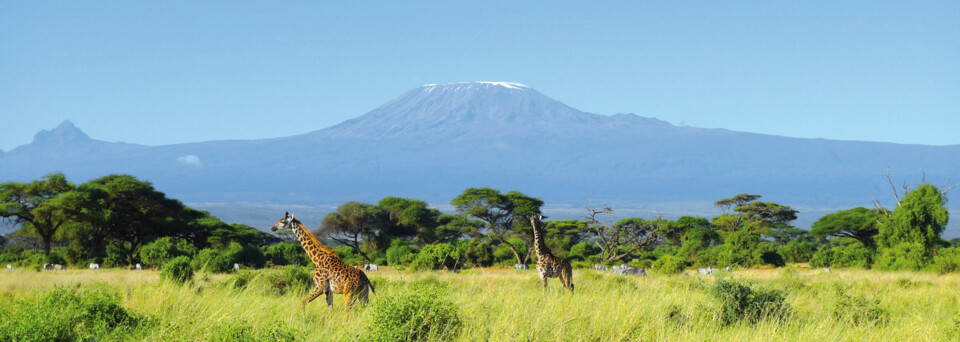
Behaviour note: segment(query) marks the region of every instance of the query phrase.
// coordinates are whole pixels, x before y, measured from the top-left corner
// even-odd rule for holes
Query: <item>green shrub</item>
[[[194,273],[190,263],[190,258],[184,256],[180,256],[169,261],[164,267],[159,278],[173,281],[179,283],[184,283],[192,280]]]
[[[487,267],[493,265],[494,262],[493,249],[490,243],[486,241],[480,241],[473,239],[467,244],[465,265],[469,267]],[[412,261],[413,256],[409,257]]]
[[[916,243],[901,243],[890,248],[883,249],[874,266],[875,269],[892,271],[905,270],[919,270],[931,263],[933,257],[922,243]]]
[[[599,253],[599,248],[593,243],[585,241],[578,243],[571,246],[568,256],[570,260],[578,260],[589,261],[588,258]]]
[[[680,257],[672,255],[665,255],[653,262],[651,266],[654,271],[661,274],[679,274],[683,272],[686,268],[686,262]]]
[[[185,240],[168,237],[161,237],[148,244],[141,247],[139,251],[140,257],[144,264],[154,266],[164,265],[175,258],[182,256],[192,257],[197,252],[197,248],[193,245]]]
[[[124,327],[132,327],[137,325],[138,320],[127,312],[120,304],[119,297],[103,285],[81,287],[57,287],[37,298],[26,298],[0,303],[15,308],[0,323],[0,341],[65,341],[119,339],[123,333]]]
[[[247,245],[242,245],[236,242],[231,242],[228,248],[224,252],[223,254],[228,257],[227,264],[237,263],[257,268],[263,267],[267,259],[259,248]]]
[[[216,250],[207,248],[199,251],[194,257],[191,262],[191,267],[196,271],[201,271],[215,273],[225,273],[233,271],[233,269],[230,257],[227,256]]]
[[[889,318],[889,313],[880,306],[880,301],[876,299],[872,299],[862,296],[853,296],[848,293],[849,286],[840,283],[836,283],[834,289],[834,296],[832,312],[832,316],[839,321],[845,321],[856,327],[862,324],[883,324],[887,322]]]
[[[123,248],[113,243],[109,243],[106,248],[106,255],[104,259],[104,267],[120,267],[129,265],[127,256]]]
[[[442,243],[440,244],[433,244],[424,246],[410,265],[416,271],[432,270],[445,268],[453,270],[462,262],[463,253],[452,245]]]
[[[391,242],[391,246],[386,251],[386,258],[388,265],[392,266],[407,265],[413,261],[416,255],[406,242],[399,239],[395,239]]]
[[[307,266],[311,265],[312,263],[300,244],[296,243],[278,243],[265,248],[264,255],[266,259],[276,265],[284,265]]]
[[[265,282],[270,293],[278,295],[284,295],[288,293],[302,293],[311,290],[314,285],[312,279],[313,274],[312,272],[313,268],[309,267],[288,265],[279,270],[270,270],[261,272],[259,277],[255,280],[259,282]]]
[[[761,259],[763,264],[770,265],[776,267],[782,267],[786,265],[783,257],[779,253],[770,251],[769,252],[765,252],[761,254]]]
[[[714,284],[709,293],[721,302],[721,307],[718,316],[720,322],[724,324],[732,324],[738,322],[753,324],[761,320],[770,318],[779,319],[785,318],[789,311],[789,307],[784,297],[779,291],[771,289],[755,289],[744,283],[719,279]]]
[[[777,252],[788,262],[795,263],[800,263],[809,262],[813,256],[817,251],[817,244],[813,242],[796,239],[797,240],[792,240],[788,243],[777,248]]]
[[[422,290],[414,292],[405,292],[399,295],[385,296],[375,302],[372,322],[365,340],[372,341],[435,341],[454,340],[460,333],[462,326],[462,321],[458,308],[435,291]]]
[[[938,250],[939,256],[934,258],[932,263],[929,266],[930,270],[942,274],[960,271],[960,249],[956,248],[942,248]]]
[[[857,240],[851,239],[834,238],[831,242],[838,240],[840,245],[830,248],[823,247],[811,256],[810,263],[812,267],[850,267],[869,268],[873,263],[875,251],[865,246]]]
[[[293,330],[282,323],[278,322],[274,322],[262,327],[256,328],[248,324],[244,324],[239,322],[219,323],[214,329],[214,335],[209,339],[213,341],[236,341],[249,342],[260,341],[267,342],[282,341],[286,342],[299,341],[303,340]]]

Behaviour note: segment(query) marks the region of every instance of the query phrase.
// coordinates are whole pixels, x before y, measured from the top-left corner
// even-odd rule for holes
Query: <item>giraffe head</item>
[[[275,225],[271,227],[271,232],[275,232],[282,229],[292,229],[296,227],[300,222],[292,215],[288,212],[285,212],[285,216],[276,223]]]

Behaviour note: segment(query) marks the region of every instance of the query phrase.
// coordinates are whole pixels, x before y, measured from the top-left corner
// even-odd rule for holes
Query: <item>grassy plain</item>
[[[299,306],[306,293],[298,290],[280,294],[261,284],[238,289],[233,275],[199,274],[190,284],[180,285],[159,279],[159,272],[111,269],[97,270],[71,270],[60,272],[0,271],[0,299],[39,297],[57,287],[89,286],[96,283],[105,284],[119,295],[122,306],[142,322],[134,330],[108,339],[164,341],[274,340],[280,337],[310,341],[353,341],[363,338],[373,326],[373,308],[386,296],[427,291],[426,287],[439,288],[436,294],[455,304],[463,322],[460,334],[452,338],[461,341],[775,341],[939,341],[960,339],[960,274],[937,275],[925,273],[840,270],[829,272],[800,268],[739,270],[714,276],[700,276],[690,272],[677,276],[621,277],[591,270],[575,270],[576,294],[566,293],[555,279],[543,291],[534,272],[509,269],[470,269],[458,273],[440,272],[410,273],[382,267],[380,272],[367,272],[378,289],[370,304],[347,308],[339,295],[335,295],[333,308],[326,307],[322,296],[301,311]],[[753,324],[745,323],[723,324],[716,320],[721,303],[710,294],[711,285],[719,277],[742,280],[759,287],[778,289],[785,295],[791,314]]]

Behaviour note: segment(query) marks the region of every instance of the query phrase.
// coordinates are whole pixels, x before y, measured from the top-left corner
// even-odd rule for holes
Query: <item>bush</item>
[[[770,251],[771,252],[765,252],[761,254],[761,259],[763,264],[770,265],[776,267],[782,267],[786,265],[783,257],[779,253]]]
[[[960,271],[960,249],[954,248],[942,248],[938,251],[939,257],[933,258],[933,263],[928,267],[933,271],[942,274]]]
[[[777,248],[777,252],[788,262],[795,263],[800,263],[809,262],[817,250],[817,246],[814,242],[795,239],[797,240],[792,240],[788,243]]]
[[[288,265],[283,267],[281,271],[267,271],[261,274],[259,281],[266,281],[270,293],[278,295],[283,295],[287,293],[302,293],[311,290],[314,285],[312,279],[313,273],[311,272],[313,269],[309,267]],[[236,281],[244,277],[238,275],[235,279],[235,287],[238,287]],[[247,286],[244,283],[238,286]]]
[[[494,261],[493,250],[490,243],[486,241],[479,241],[474,239],[467,244],[465,263],[468,267],[473,266],[487,267],[493,265]]]
[[[721,323],[730,324],[741,321],[749,324],[753,324],[763,319],[771,318],[780,319],[784,318],[789,312],[789,307],[784,297],[779,291],[771,289],[754,289],[744,283],[719,279],[714,284],[710,292],[712,296],[721,301],[721,307],[718,316]]]
[[[883,324],[887,322],[889,314],[880,305],[880,301],[875,299],[869,299],[863,296],[853,296],[848,293],[848,286],[838,283],[835,286],[832,314],[835,319],[839,321],[845,321],[855,326],[863,324]]]
[[[199,251],[195,256],[191,262],[191,266],[194,271],[201,271],[213,273],[225,273],[233,271],[232,263],[229,257],[215,250],[207,248]]]
[[[571,246],[568,256],[570,260],[578,260],[589,261],[588,258],[599,253],[599,248],[593,243],[584,241]]]
[[[396,296],[386,296],[374,303],[373,320],[369,329],[370,333],[365,339],[371,341],[429,341],[453,340],[459,335],[462,325],[462,320],[456,306],[451,302],[446,300],[435,290],[425,290],[412,293],[407,292]]]
[[[228,258],[228,264],[237,263],[257,268],[263,267],[267,259],[266,258],[259,248],[246,245],[242,245],[236,242],[232,242],[224,253]]]
[[[104,286],[97,285],[92,287],[57,287],[37,298],[13,300],[0,303],[13,309],[0,322],[0,341],[64,341],[121,339],[124,328],[137,325],[138,320],[128,313],[120,304],[119,296],[109,290]],[[0,312],[8,311],[0,308]]]
[[[874,266],[876,269],[893,271],[904,270],[919,270],[931,263],[932,257],[930,253],[922,243],[902,243],[890,248],[883,249]]]
[[[840,240],[841,245],[830,248],[822,248],[815,253],[810,260],[811,267],[852,267],[869,268],[873,261],[875,253],[873,250],[865,246],[860,242],[852,239],[844,240],[836,238],[832,240]]]
[[[462,252],[452,245],[442,243],[438,244],[427,245],[423,247],[411,264],[411,266],[415,271],[432,270],[445,268],[453,270],[458,267],[458,263],[462,262]]]
[[[152,242],[141,247],[139,252],[141,260],[147,265],[156,266],[164,265],[175,258],[182,256],[192,257],[197,252],[197,248],[193,245],[185,240],[168,237],[164,237],[156,239]]]
[[[399,239],[395,239],[391,242],[391,246],[386,251],[386,259],[389,266],[409,265],[414,259],[416,255],[406,242]]]
[[[160,278],[170,280],[179,283],[184,283],[192,280],[194,273],[190,263],[190,259],[184,255],[173,259],[165,265],[160,275]]]
[[[275,265],[285,265],[308,266],[312,263],[300,244],[294,243],[279,243],[266,247],[264,253],[263,253],[267,260],[271,262]]]
[[[680,274],[685,270],[686,266],[686,262],[680,257],[672,255],[664,255],[651,264],[652,269],[658,273],[663,274]]]
[[[104,267],[120,267],[129,265],[128,259],[124,250],[119,246],[115,244],[111,243],[106,246],[106,256],[104,259]]]

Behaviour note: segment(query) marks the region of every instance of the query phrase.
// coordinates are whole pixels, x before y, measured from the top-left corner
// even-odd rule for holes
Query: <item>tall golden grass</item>
[[[235,290],[230,275],[199,274],[188,286],[160,280],[156,271],[100,270],[72,270],[60,272],[0,271],[0,296],[36,296],[56,286],[90,283],[106,283],[120,291],[124,307],[145,321],[142,333],[128,338],[135,340],[172,341],[221,340],[225,331],[261,336],[270,331],[281,331],[306,341],[355,341],[371,328],[372,312],[379,296],[390,296],[406,291],[418,291],[415,281],[432,278],[446,287],[443,295],[457,306],[464,323],[462,332],[453,339],[464,341],[776,341],[936,341],[960,339],[960,275],[858,270],[834,270],[827,272],[802,268],[740,270],[706,277],[689,272],[677,276],[621,277],[591,270],[575,270],[576,293],[572,295],[563,290],[557,281],[551,281],[546,290],[540,287],[535,271],[504,269],[471,269],[456,273],[442,272],[406,273],[381,266],[381,272],[367,273],[378,287],[369,304],[347,308],[339,295],[335,295],[333,307],[327,307],[322,296],[301,311],[300,302],[307,294],[300,291],[278,295],[257,285]],[[715,318],[721,304],[708,293],[717,277],[743,280],[753,284],[783,291],[792,313],[784,318],[763,320],[756,324],[739,323],[725,326]],[[837,286],[844,287],[848,295],[875,301],[888,317],[887,321],[855,323],[835,316],[834,312],[853,309],[837,307]]]

